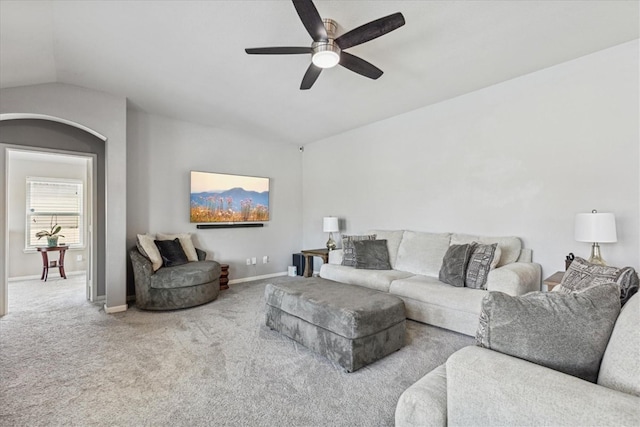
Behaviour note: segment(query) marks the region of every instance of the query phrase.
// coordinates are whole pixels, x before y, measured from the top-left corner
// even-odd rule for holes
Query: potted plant
[[[57,216],[52,216],[51,221],[51,230],[42,230],[35,234],[39,241],[43,237],[47,236],[48,247],[54,247],[58,245],[58,238],[66,236],[59,234],[61,230],[61,226],[57,224]],[[55,218],[56,222],[54,225],[54,219]]]

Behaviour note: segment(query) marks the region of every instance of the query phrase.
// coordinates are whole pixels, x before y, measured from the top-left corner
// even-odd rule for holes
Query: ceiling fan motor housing
[[[317,66],[321,68],[330,68],[335,66],[339,63],[341,50],[334,40],[337,27],[336,21],[329,19],[322,19],[327,33],[328,39],[325,41],[321,41],[312,43],[312,62]]]

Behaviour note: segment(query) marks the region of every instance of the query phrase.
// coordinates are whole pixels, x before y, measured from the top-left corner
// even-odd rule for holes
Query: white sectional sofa
[[[531,250],[523,249],[520,239],[516,237],[491,237],[449,233],[434,233],[397,230],[393,231],[373,230],[365,234],[376,234],[378,240],[386,239],[392,270],[367,270],[341,265],[343,250],[330,251],[329,263],[321,266],[320,277],[339,282],[358,285],[394,294],[404,301],[408,318],[414,320],[473,336],[476,332],[483,297],[490,291],[498,291],[516,296],[541,289],[541,269],[539,264],[533,263]],[[438,278],[443,258],[450,245],[475,242],[486,244],[498,243],[501,253],[499,261],[495,269],[490,271],[487,281],[487,290],[456,287],[440,282]]]

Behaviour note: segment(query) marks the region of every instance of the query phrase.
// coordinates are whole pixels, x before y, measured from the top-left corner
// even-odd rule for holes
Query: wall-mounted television
[[[190,223],[225,223],[248,222],[260,222],[269,221],[269,178],[237,175],[205,172],[191,171],[190,180]]]

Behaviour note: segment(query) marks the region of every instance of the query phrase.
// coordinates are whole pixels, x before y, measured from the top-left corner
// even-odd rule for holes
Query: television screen
[[[195,223],[240,222],[252,222],[269,221],[269,178],[234,175],[215,173],[191,171],[190,186],[190,222]]]

